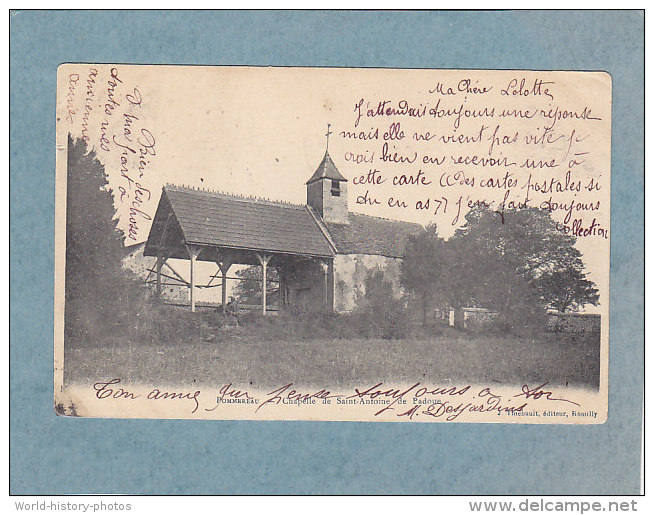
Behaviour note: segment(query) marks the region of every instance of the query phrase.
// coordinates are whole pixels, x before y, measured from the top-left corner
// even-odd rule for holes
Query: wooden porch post
[[[196,259],[199,254],[201,249],[191,245],[187,245],[187,249],[189,253],[190,259],[190,304],[191,312],[196,312],[195,287],[195,278],[194,267]]]
[[[225,311],[227,300],[227,275],[228,271],[232,264],[228,262],[225,261],[221,262],[216,262],[221,272],[222,276],[222,300],[223,312]]]
[[[162,291],[161,272],[163,266],[167,259],[158,255],[156,265],[156,293],[157,299],[161,298]]]
[[[262,311],[263,315],[266,315],[267,309],[266,299],[267,293],[267,266],[272,256],[268,254],[262,254],[256,253],[257,257],[261,263],[262,269]]]
[[[157,257],[156,268],[156,296],[158,300],[160,300],[162,291],[161,278],[161,271],[163,263],[160,257]]]

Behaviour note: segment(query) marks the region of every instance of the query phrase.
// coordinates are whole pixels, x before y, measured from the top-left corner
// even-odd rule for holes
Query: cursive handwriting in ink
[[[462,388],[458,388],[454,386],[450,387],[431,388],[423,387],[417,388],[422,384],[418,382],[406,389],[388,388],[381,388],[384,382],[380,382],[366,390],[362,391],[357,388],[353,389],[355,393],[345,398],[348,399],[356,398],[363,399],[368,398],[372,401],[378,397],[389,398],[394,399],[391,403],[375,413],[375,417],[388,410],[395,410],[395,404],[406,404],[405,396],[409,393],[413,391],[413,396],[418,398],[427,395],[463,395],[470,389],[469,385]]]
[[[81,131],[82,137],[85,141],[89,142],[91,138],[88,133],[89,129],[89,120],[93,109],[92,102],[95,96],[95,92],[94,90],[96,81],[95,80],[98,74],[98,70],[94,68],[91,68],[86,82],[86,91],[84,105],[84,113],[82,117]]]
[[[563,398],[556,398],[552,397],[553,393],[552,391],[547,391],[543,390],[543,387],[550,383],[546,382],[538,386],[530,389],[528,385],[523,385],[521,393],[514,395],[514,397],[519,397],[523,396],[527,399],[532,398],[536,400],[543,398],[545,400],[567,402],[575,405],[580,407],[580,404],[570,400]]]
[[[505,89],[500,90],[501,95],[506,96],[518,96],[522,97],[533,96],[546,96],[554,101],[554,97],[547,86],[555,83],[551,81],[544,81],[540,78],[534,79],[533,84],[527,85],[525,78],[521,78],[519,83],[517,78],[512,78]]]
[[[67,111],[66,120],[72,124],[76,112],[74,108],[74,104],[75,88],[80,78],[79,74],[75,73],[69,75],[68,82],[68,91],[66,97],[66,107]]]
[[[162,391],[156,388],[151,391],[147,394],[147,399],[152,400],[172,399],[181,400],[191,400],[195,402],[195,406],[191,413],[194,413],[198,410],[199,406],[198,396],[201,394],[200,390],[196,390],[194,393],[188,392],[172,392]]]
[[[115,108],[120,106],[120,103],[115,99],[116,91],[118,84],[122,84],[122,80],[118,76],[118,71],[116,68],[112,68],[110,72],[111,78],[107,82],[107,100],[104,106],[104,112],[106,116],[111,116]]]
[[[93,387],[96,392],[95,394],[96,398],[100,399],[111,398],[116,399],[120,398],[131,399],[135,399],[141,396],[123,389],[122,387],[118,388],[114,388],[113,385],[117,385],[122,381],[118,377],[105,382],[98,382],[94,383]]]
[[[260,409],[268,404],[272,404],[279,405],[280,403],[285,404],[301,404],[305,403],[310,404],[315,404],[315,399],[327,399],[343,397],[339,395],[332,395],[329,390],[322,389],[312,393],[302,393],[294,389],[292,389],[293,383],[289,383],[272,391],[267,394],[269,397],[255,410],[255,414]]]
[[[238,389],[231,384],[233,383],[227,383],[221,387],[216,398],[216,405],[211,408],[205,408],[205,411],[213,411],[222,403],[255,403],[256,399],[250,395],[247,391]]]

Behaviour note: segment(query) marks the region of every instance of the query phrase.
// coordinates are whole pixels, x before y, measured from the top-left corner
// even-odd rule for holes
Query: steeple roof
[[[339,172],[329,154],[327,150],[323,159],[317,169],[311,177],[305,184],[309,184],[322,179],[329,179],[347,182],[347,179]]]

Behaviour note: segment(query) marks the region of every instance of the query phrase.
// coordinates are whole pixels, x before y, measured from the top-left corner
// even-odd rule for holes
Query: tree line
[[[443,312],[464,307],[476,307],[485,308],[497,313],[498,321],[513,329],[540,325],[550,308],[562,313],[586,305],[598,305],[599,295],[596,287],[586,276],[581,254],[575,246],[575,238],[556,230],[555,223],[549,214],[537,208],[525,208],[506,211],[501,216],[489,208],[479,206],[468,212],[463,226],[448,240],[441,238],[435,225],[430,225],[422,231],[408,238],[401,267],[400,280],[409,297],[421,305],[425,324],[434,310]]]

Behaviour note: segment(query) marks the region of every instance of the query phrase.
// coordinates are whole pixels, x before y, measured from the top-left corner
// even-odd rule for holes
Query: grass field
[[[196,336],[182,342],[141,343],[123,338],[114,339],[107,337],[91,346],[83,348],[67,348],[65,354],[66,383],[90,382],[121,377],[122,381],[162,385],[205,384],[223,384],[229,382],[263,388],[280,386],[281,382],[293,382],[296,386],[328,387],[361,385],[380,381],[398,383],[419,381],[432,384],[500,382],[506,384],[536,386],[547,381],[552,385],[566,385],[597,388],[599,381],[599,338],[597,334],[584,336],[545,334],[537,338],[486,336],[449,331],[439,336],[405,340],[361,339],[331,339],[323,338],[293,341],[272,339],[265,341],[249,338],[245,328],[234,328],[233,332],[210,341]]]

